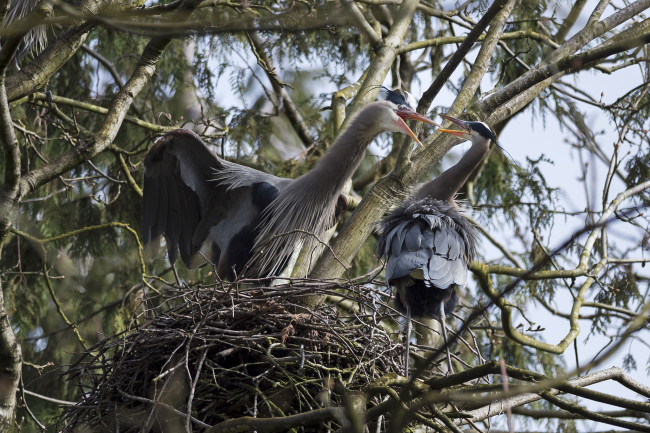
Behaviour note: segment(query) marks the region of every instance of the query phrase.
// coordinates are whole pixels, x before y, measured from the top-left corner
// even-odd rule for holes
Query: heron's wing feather
[[[461,255],[461,251],[463,248],[462,240],[456,232],[452,230],[453,231],[448,231],[448,239],[447,243],[449,248],[448,253],[448,257],[453,260],[458,259]]]
[[[449,249],[449,242],[450,238],[448,233],[446,231],[436,230],[435,237],[433,246],[435,254],[442,256],[447,256]]]
[[[447,288],[454,283],[453,278],[453,270],[454,262],[449,260],[445,257],[433,254],[431,257],[429,264],[429,278],[426,282],[428,285],[443,289]]]
[[[199,245],[193,241],[193,237],[196,226],[195,222],[201,220],[201,210],[198,201],[191,199],[191,194],[183,192],[183,185],[177,185],[176,191],[179,206],[178,207],[186,212],[186,218],[178,218],[179,230],[179,237],[178,246],[181,258],[185,264],[189,262],[193,253],[193,245]]]
[[[387,280],[391,280],[395,278],[399,278],[409,274],[414,270],[426,268],[427,258],[421,251],[416,251],[410,252],[406,251],[398,256],[390,256],[387,262],[385,272]]]
[[[167,178],[157,179],[153,179],[145,176],[144,181],[144,189],[147,193],[143,195],[143,211],[142,215],[143,221],[143,240],[145,245],[147,245],[151,253],[157,254],[160,247],[161,236],[167,223],[167,212],[148,212],[147,209],[153,209],[160,208],[167,209]]]
[[[416,251],[420,249],[421,243],[423,236],[422,230],[420,226],[416,224],[414,224],[405,231],[404,241],[406,249],[409,251]]]
[[[461,287],[465,287],[467,283],[468,275],[468,269],[466,263],[462,260],[455,260],[452,270],[453,274],[453,280],[455,284]]]
[[[405,238],[408,224],[409,224],[409,221],[403,221],[394,228],[388,238],[387,244],[391,246],[391,252],[393,256],[399,255],[404,247],[403,242]]]
[[[221,185],[226,186],[230,189],[234,189],[240,187],[249,187],[256,184],[262,183],[266,183],[274,187],[281,189],[290,183],[291,179],[281,178],[246,166],[221,159],[219,159],[220,167],[212,172],[210,177],[212,181],[216,182]]]
[[[454,228],[448,226],[442,225],[435,232],[435,238],[429,265],[429,274],[430,284],[439,288],[446,288],[453,284],[461,287],[465,287],[467,280],[467,261],[464,252],[467,248],[465,244],[464,239]]]
[[[164,229],[164,233],[167,244],[167,248],[170,260],[171,261],[176,259],[180,234],[180,220],[185,217],[181,213],[183,210],[180,205],[179,198],[180,190],[181,186],[177,179],[172,178],[167,180],[167,198],[166,202],[168,211],[167,214],[167,220]]]
[[[433,252],[429,253],[428,268],[428,273],[431,275],[439,275],[447,272],[448,260],[444,257],[437,254]]]
[[[423,280],[426,286],[445,289],[453,285],[464,287],[467,282],[467,262],[468,252],[473,254],[475,236],[472,228],[463,221],[456,210],[441,202],[426,200],[407,202],[397,209],[382,222],[383,232],[378,241],[378,253],[387,259],[386,278],[390,280],[408,275],[412,278]]]
[[[194,133],[184,130],[176,130],[168,133],[156,142],[145,158],[145,175],[143,205],[143,229],[145,242],[158,242],[161,236],[165,236],[170,262],[174,262],[179,250],[182,259],[188,267],[195,267],[203,263],[200,251],[203,246],[212,246],[212,251],[219,251],[226,257],[230,240],[259,216],[260,210],[253,202],[253,191],[256,183],[265,182],[271,185],[280,185],[284,180],[250,168],[226,162],[216,157]],[[239,176],[235,181],[232,176]]]

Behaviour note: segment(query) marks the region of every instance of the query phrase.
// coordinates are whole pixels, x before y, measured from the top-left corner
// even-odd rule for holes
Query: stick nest
[[[398,373],[403,370],[403,348],[397,323],[384,303],[385,294],[363,286],[334,284],[306,281],[296,287],[288,286],[245,288],[230,286],[202,287],[150,297],[143,303],[148,306],[135,328],[117,337],[107,338],[85,353],[67,372],[81,388],[80,403],[66,411],[63,417],[66,430],[82,425],[101,430],[118,428],[122,431],[157,431],[165,424],[176,422],[197,429],[242,416],[284,416],[341,403],[341,389],[357,390],[391,372]],[[327,295],[329,301],[312,310],[298,304],[303,296]],[[391,336],[386,330],[386,322],[394,324]]]

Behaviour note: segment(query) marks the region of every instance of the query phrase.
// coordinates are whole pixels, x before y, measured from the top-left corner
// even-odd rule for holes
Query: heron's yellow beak
[[[416,142],[420,147],[422,144],[418,139],[411,129],[407,126],[404,120],[414,120],[433,125],[439,127],[440,125],[435,121],[404,106],[401,106],[395,111],[399,119],[398,118],[400,128]]]
[[[408,135],[420,146],[422,146],[422,144],[419,140],[416,135],[401,118],[398,118],[398,126]]]
[[[462,130],[438,129],[438,131],[444,132],[449,134],[454,135],[461,137],[465,137],[470,134],[470,130],[467,126],[466,122],[456,118],[443,114],[439,114],[441,117],[454,123],[462,128]]]
[[[438,129],[438,131],[443,132],[461,137],[465,137],[468,133],[469,135],[469,131],[457,130],[442,129]]]

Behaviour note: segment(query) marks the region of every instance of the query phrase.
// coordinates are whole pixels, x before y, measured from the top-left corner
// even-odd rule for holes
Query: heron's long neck
[[[381,131],[376,122],[372,110],[364,110],[357,117],[332,145],[312,170],[301,177],[298,181],[310,184],[314,189],[338,195],[346,181],[351,178],[361,162],[368,146]]]
[[[418,198],[423,198],[430,196],[431,198],[451,202],[456,194],[465,183],[474,170],[476,169],[489,152],[489,139],[480,138],[475,140],[470,148],[460,160],[458,163],[443,172],[434,180],[425,184],[414,194]]]

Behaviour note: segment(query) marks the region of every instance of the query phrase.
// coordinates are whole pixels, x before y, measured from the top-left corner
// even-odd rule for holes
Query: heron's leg
[[[176,281],[179,286],[179,288],[182,288],[183,282],[178,274],[175,264],[171,264],[171,267]]]
[[[447,374],[454,374],[453,368],[451,362],[450,349],[448,344],[448,340],[447,336],[445,318],[445,311],[444,309],[445,305],[445,301],[441,301],[440,308],[440,319],[442,331],[443,338],[446,352],[448,366],[448,370]]]
[[[406,333],[405,352],[405,361],[404,365],[405,365],[404,375],[407,379],[409,376],[409,363],[410,341],[412,329],[411,312],[410,305],[406,302],[406,328],[405,335]]]

